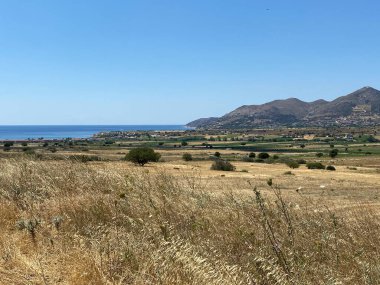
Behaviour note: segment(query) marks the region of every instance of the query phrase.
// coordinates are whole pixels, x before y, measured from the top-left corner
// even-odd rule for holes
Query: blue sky
[[[271,100],[294,97],[310,102],[320,98],[330,100],[365,86],[371,86],[380,89],[380,1],[374,0],[295,1],[279,0],[102,0],[0,0],[0,97],[1,101],[0,124],[181,124],[200,117],[219,116],[243,104],[260,104]]]

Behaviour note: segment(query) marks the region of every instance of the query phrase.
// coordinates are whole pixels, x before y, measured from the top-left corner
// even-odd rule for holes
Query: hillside
[[[330,102],[321,99],[313,102],[305,102],[295,98],[291,98],[284,100],[277,100],[260,105],[244,105],[225,115],[219,118],[207,118],[199,119],[189,123],[188,126],[200,128],[208,128],[217,129],[262,127],[285,126],[315,126],[338,125],[377,125],[380,121],[380,91],[370,87],[364,87],[350,94],[338,98]]]

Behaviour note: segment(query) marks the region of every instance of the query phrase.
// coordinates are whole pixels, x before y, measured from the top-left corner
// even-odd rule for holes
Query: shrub
[[[214,155],[215,157],[220,158],[221,157],[221,153],[219,152],[215,152]]]
[[[49,147],[49,151],[53,153],[57,152],[57,149],[54,147]]]
[[[329,156],[332,158],[336,157],[338,154],[338,149],[334,149],[329,152]]]
[[[74,161],[78,161],[81,162],[86,163],[90,161],[101,161],[101,159],[100,157],[95,155],[91,156],[87,155],[74,155],[70,156],[70,159]]]
[[[249,153],[248,157],[251,158],[255,158],[256,156],[257,155],[253,152]]]
[[[28,143],[26,142],[22,142],[21,145],[22,146],[24,147],[28,146]]]
[[[182,141],[181,144],[181,146],[187,146],[189,144],[185,141]]]
[[[267,153],[259,153],[258,156],[259,159],[266,159],[270,157],[271,156]]]
[[[185,153],[182,155],[182,159],[185,161],[192,161],[193,159],[192,155],[189,153]]]
[[[335,171],[336,170],[334,166],[330,165],[329,164],[326,168],[326,170],[333,171]]]
[[[323,153],[319,152],[320,153],[316,153],[316,157],[322,157],[323,155]]]
[[[152,148],[146,147],[139,147],[141,148],[137,148],[130,150],[130,152],[126,155],[125,159],[134,163],[142,166],[149,162],[156,162],[160,159],[161,155],[160,154],[155,152]]]
[[[230,162],[223,160],[219,159],[214,161],[211,167],[211,170],[228,171],[233,171],[235,170],[235,166],[233,166]]]
[[[36,152],[32,149],[28,147],[24,147],[23,150],[24,153],[30,155],[34,155],[35,153]]]
[[[247,162],[254,162],[254,158],[248,156],[244,156],[242,159],[242,161]]]
[[[275,160],[279,159],[279,156],[277,155],[273,155],[273,159]]]
[[[297,162],[299,164],[306,164],[307,163],[306,160],[302,159],[298,159]]]
[[[325,169],[325,167],[322,163],[318,162],[311,162],[307,163],[307,168],[310,169]]]
[[[372,143],[378,142],[380,141],[373,136],[371,135],[367,138],[367,142]]]
[[[295,168],[299,168],[299,163],[297,161],[290,159],[289,159],[284,163],[289,167],[295,169]]]
[[[9,148],[14,145],[14,142],[5,142],[4,144],[4,148]]]

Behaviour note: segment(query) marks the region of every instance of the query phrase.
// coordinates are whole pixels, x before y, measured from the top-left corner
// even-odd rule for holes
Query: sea
[[[167,131],[184,130],[189,129],[183,125],[25,125],[1,126],[0,124],[0,140],[20,140],[37,139],[41,138],[51,140],[55,139],[76,138],[90,138],[95,134],[100,132],[115,131]]]

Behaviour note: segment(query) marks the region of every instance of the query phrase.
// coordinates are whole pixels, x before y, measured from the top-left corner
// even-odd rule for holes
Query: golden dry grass
[[[352,171],[343,166],[337,168],[337,172],[313,171],[302,168],[291,171],[296,175],[284,175],[285,165],[270,165],[246,163],[236,163],[238,171],[226,173],[209,170],[210,162],[176,162],[153,164],[146,167],[136,167],[124,162],[79,163],[68,161],[36,161],[25,158],[0,160],[0,284],[269,284],[377,284],[380,279],[380,233],[377,198],[379,186],[378,174],[370,169]],[[266,185],[269,178],[273,178],[274,186]],[[249,172],[237,172],[244,168]]]

